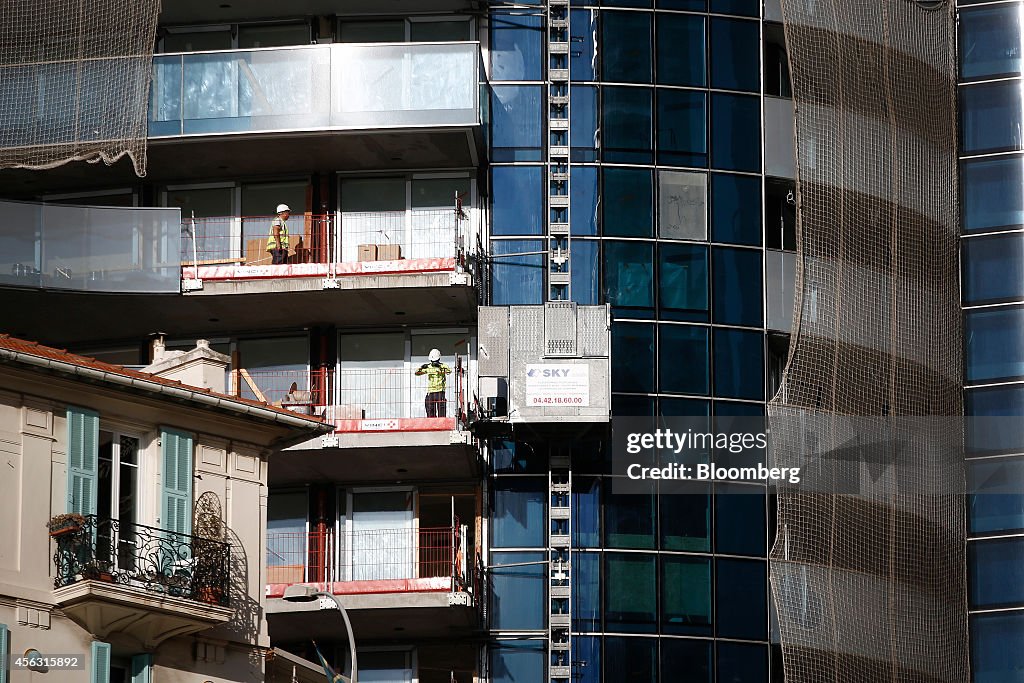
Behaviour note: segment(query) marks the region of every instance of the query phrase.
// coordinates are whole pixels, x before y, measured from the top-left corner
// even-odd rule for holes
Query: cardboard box
[[[357,259],[359,262],[372,261],[377,260],[377,245],[373,244],[360,244],[358,247],[358,255]]]
[[[385,261],[398,260],[402,259],[401,252],[401,245],[395,244],[388,244],[386,245],[377,245],[377,260]]]
[[[301,565],[281,565],[277,566],[267,566],[267,583],[271,584],[292,583],[299,583],[304,581],[304,567]]]
[[[359,420],[363,419],[363,411],[360,405],[348,404],[343,404],[336,407],[335,415],[335,419],[342,420]]]

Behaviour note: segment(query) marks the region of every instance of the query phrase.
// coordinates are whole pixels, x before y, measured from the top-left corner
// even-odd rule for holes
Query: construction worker
[[[445,392],[447,377],[452,371],[450,367],[440,362],[441,355],[439,350],[435,348],[430,351],[428,356],[429,362],[420,366],[415,375],[427,375],[428,381],[427,393],[425,399],[425,409],[427,417],[446,417],[446,409]]]
[[[279,204],[276,209],[277,213],[277,217],[272,221],[270,233],[267,244],[267,250],[272,256],[272,263],[274,265],[287,263],[289,244],[289,239],[287,221],[290,215],[290,207],[285,204]]]

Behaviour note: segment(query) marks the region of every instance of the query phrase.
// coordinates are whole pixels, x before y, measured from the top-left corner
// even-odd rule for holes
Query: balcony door
[[[411,381],[411,374],[406,365],[406,337],[404,333],[345,334],[339,335],[338,399],[339,419],[384,419],[409,417],[408,389]]]
[[[136,560],[137,528],[139,513],[138,497],[139,485],[139,455],[140,439],[136,436],[120,432],[100,429],[99,434],[97,491],[97,558],[102,562],[109,562],[112,568],[132,569]]]
[[[348,493],[347,541],[345,545],[351,580],[382,580],[416,578],[415,558],[417,545],[413,490],[379,490],[355,490]]]

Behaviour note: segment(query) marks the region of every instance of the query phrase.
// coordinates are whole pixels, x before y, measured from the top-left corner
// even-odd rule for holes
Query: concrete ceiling
[[[163,0],[159,21],[161,25],[209,23],[228,23],[289,18],[318,15],[383,15],[392,14],[407,15],[459,11],[471,11],[485,3],[468,0],[305,0],[294,5],[283,4],[277,0]]]

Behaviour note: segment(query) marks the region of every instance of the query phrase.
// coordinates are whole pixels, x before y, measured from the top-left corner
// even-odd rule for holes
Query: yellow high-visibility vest
[[[280,226],[281,248],[289,249],[289,239],[287,223],[283,218],[278,217],[273,220],[267,245],[267,251],[278,248],[278,241],[273,228]]]

